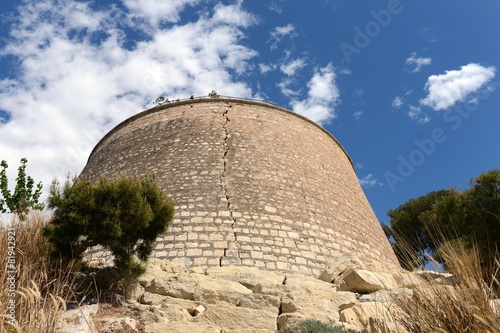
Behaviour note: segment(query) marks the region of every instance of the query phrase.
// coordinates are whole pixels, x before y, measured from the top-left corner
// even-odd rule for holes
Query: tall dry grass
[[[467,248],[459,243],[445,245],[441,250],[441,255],[446,265],[446,271],[454,276],[431,279],[426,283],[413,290],[413,298],[399,298],[394,301],[402,310],[394,319],[403,326],[408,332],[425,333],[445,332],[450,333],[462,332],[479,333],[500,333],[500,319],[493,300],[498,299],[498,281],[496,277],[499,266],[498,260],[496,269],[488,269],[481,266],[479,251],[475,248]],[[490,283],[485,282],[484,276],[489,276]]]
[[[77,284],[78,272],[72,266],[60,260],[55,260],[50,257],[51,245],[42,234],[42,229],[50,217],[42,213],[31,213],[25,222],[20,222],[14,219],[6,223],[0,223],[0,332],[22,332],[45,333],[56,332],[57,318],[60,313],[65,310],[67,302],[78,300],[82,295],[75,294],[75,290],[82,289]],[[14,227],[15,235],[15,323],[12,325],[12,311],[9,307],[12,298],[9,294],[10,283],[7,279],[9,270],[8,262],[9,227]]]

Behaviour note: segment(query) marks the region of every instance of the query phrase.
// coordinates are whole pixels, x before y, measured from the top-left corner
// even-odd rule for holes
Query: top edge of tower
[[[88,160],[90,160],[94,153],[104,142],[116,132],[125,127],[134,121],[148,115],[181,105],[192,104],[226,102],[235,102],[271,108],[297,117],[315,126],[329,136],[342,150],[348,159],[353,169],[355,169],[352,160],[346,150],[336,138],[332,134],[319,124],[306,117],[282,107],[265,101],[235,97],[221,96],[216,97],[195,97],[181,100],[169,101],[167,103],[150,108],[133,115],[119,123],[101,138],[90,153]]]

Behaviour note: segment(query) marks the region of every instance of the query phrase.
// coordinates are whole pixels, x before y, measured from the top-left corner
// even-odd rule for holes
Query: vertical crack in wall
[[[224,256],[220,258],[220,266],[235,265],[241,264],[241,260],[237,242],[237,234],[235,230],[236,219],[234,215],[234,208],[231,201],[232,197],[229,191],[228,182],[226,175],[228,164],[228,155],[230,147],[229,142],[230,131],[229,126],[230,121],[228,113],[231,107],[232,106],[228,103],[223,113],[224,121],[223,125],[224,133],[223,147],[224,151],[222,159],[223,161],[223,169],[220,176],[220,186],[227,203],[226,207],[229,212],[229,216],[231,220],[230,228],[233,230],[234,241],[228,240],[228,248],[224,249]]]

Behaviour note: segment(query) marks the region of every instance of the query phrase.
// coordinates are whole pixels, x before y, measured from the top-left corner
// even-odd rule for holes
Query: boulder
[[[348,269],[364,269],[365,265],[359,258],[356,254],[352,253],[348,253],[339,257],[332,265],[328,266],[326,270],[324,270],[318,278],[319,279],[326,282],[334,282],[337,278],[342,276]]]
[[[180,273],[180,274],[164,276],[165,277],[157,277],[155,278],[144,286],[145,291],[156,294],[178,298],[193,300],[194,294],[198,286],[198,280],[192,275],[185,273]]]
[[[343,291],[349,291],[364,294],[373,292],[384,289],[389,290],[399,287],[392,275],[388,273],[376,273],[366,270],[350,269],[344,274],[343,281],[338,288]]]

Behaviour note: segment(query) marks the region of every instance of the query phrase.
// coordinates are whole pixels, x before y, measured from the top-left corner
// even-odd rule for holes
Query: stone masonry
[[[135,176],[155,174],[160,185],[175,202],[176,214],[173,222],[166,233],[158,238],[153,257],[182,261],[187,267],[239,265],[259,267],[263,269],[317,275],[331,262],[344,253],[355,252],[367,262],[383,262],[397,265],[397,260],[359,184],[350,159],[338,141],[322,127],[291,111],[263,102],[222,98],[204,98],[170,103],[144,111],[124,121],[109,132],[95,147],[81,176],[95,181],[98,177]]]

